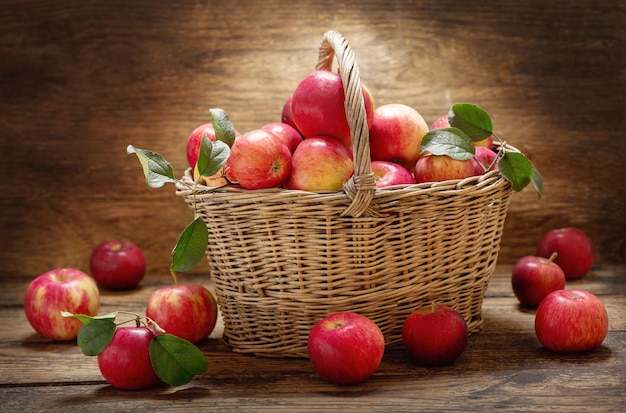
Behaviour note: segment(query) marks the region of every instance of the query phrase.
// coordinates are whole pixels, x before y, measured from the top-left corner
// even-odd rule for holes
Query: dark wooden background
[[[626,263],[625,186],[624,168],[626,148],[625,97],[625,3],[620,0],[497,1],[405,0],[333,1],[192,1],[106,0],[96,1],[4,0],[0,1],[0,254],[1,276],[33,277],[54,267],[71,266],[87,270],[91,248],[107,238],[129,238],[145,250],[151,275],[168,272],[169,254],[181,230],[191,220],[191,212],[170,186],[159,190],[147,189],[136,157],[125,154],[128,143],[161,152],[181,175],[186,164],[185,141],[192,129],[208,120],[208,108],[224,108],[241,132],[279,119],[282,105],[301,78],[313,70],[322,33],[332,28],[345,34],[356,54],[363,80],[369,87],[378,105],[397,101],[413,106],[431,123],[454,102],[473,102],[491,113],[497,133],[526,153],[543,173],[546,192],[541,202],[530,188],[514,196],[506,224],[499,262],[510,263],[533,252],[539,237],[550,228],[572,225],[582,228],[593,238],[599,263]]]

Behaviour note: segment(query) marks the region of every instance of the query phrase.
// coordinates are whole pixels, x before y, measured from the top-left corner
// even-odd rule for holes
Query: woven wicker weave
[[[388,349],[402,344],[401,332],[404,319],[415,309],[435,302],[453,307],[465,318],[471,333],[479,331],[482,325],[481,308],[484,294],[496,263],[502,231],[511,195],[511,185],[496,172],[461,180],[375,189],[369,154],[369,139],[361,93],[358,69],[352,53],[342,34],[332,31],[325,34],[320,51],[318,68],[329,70],[335,54],[346,93],[346,110],[351,128],[355,161],[355,176],[341,191],[320,193],[280,189],[248,190],[227,187],[216,190],[199,186],[194,193],[183,185],[177,185],[177,192],[206,221],[210,238],[207,254],[225,327],[224,339],[235,351],[273,357],[306,357],[308,332],[318,320],[335,311],[354,311],[370,317],[383,331]],[[189,169],[182,180],[193,183]]]

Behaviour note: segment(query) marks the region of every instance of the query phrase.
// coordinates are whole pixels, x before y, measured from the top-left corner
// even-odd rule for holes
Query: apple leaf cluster
[[[152,366],[156,374],[166,383],[172,386],[178,386],[188,383],[195,375],[203,373],[208,369],[208,360],[196,346],[190,342],[174,335],[165,333],[153,320],[149,320],[149,326],[146,322],[145,326],[153,335],[149,347],[149,355]],[[83,353],[88,356],[96,356],[104,351],[113,339],[117,326],[115,320],[119,312],[112,313],[100,316],[93,316],[63,312],[63,316],[75,318],[81,321],[84,325],[80,328],[77,339],[77,343]],[[135,314],[135,321],[139,327],[141,318]]]
[[[236,133],[231,121],[225,111],[221,109],[211,109],[212,123],[216,133],[216,141],[212,141],[205,136],[201,138],[200,150],[197,162],[198,171],[201,176],[211,176],[221,171],[230,154],[230,148],[234,142]],[[206,225],[196,213],[191,223],[184,229],[171,253],[171,261],[170,272],[185,272],[197,265],[203,258],[208,244],[208,230]],[[174,176],[172,165],[160,154],[149,150],[137,148],[128,144],[127,153],[136,155],[142,166],[147,185],[152,188],[160,188],[166,183],[185,183]]]
[[[423,138],[420,153],[429,152],[435,155],[446,155],[457,160],[465,160],[470,159],[474,156],[475,150],[471,142],[477,142],[492,136],[502,142],[498,136],[493,133],[493,127],[491,119],[487,112],[476,105],[460,103],[453,105],[450,109],[448,116],[450,127],[431,130]],[[498,167],[502,176],[511,183],[514,191],[522,191],[530,182],[541,197],[543,190],[543,178],[532,162],[522,152],[504,151],[502,145]]]

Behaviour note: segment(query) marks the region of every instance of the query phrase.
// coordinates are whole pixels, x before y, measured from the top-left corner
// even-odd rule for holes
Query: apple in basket
[[[346,385],[356,384],[367,380],[377,369],[384,355],[385,343],[383,334],[379,327],[369,318],[353,312],[338,312],[329,315],[317,322],[311,330],[308,339],[307,347],[310,360],[315,370],[321,378],[333,384]]]
[[[155,322],[168,333],[184,339],[192,343],[196,343],[205,339],[210,335],[216,324],[218,313],[216,301],[211,292],[202,285],[191,284],[189,285],[176,285],[159,288],[152,293],[148,300],[146,308],[146,316]]]
[[[293,153],[298,145],[302,142],[302,137],[298,131],[293,127],[286,123],[282,122],[271,122],[261,126],[260,130],[261,129],[270,132],[281,139],[283,142],[290,150]]]
[[[435,155],[424,153],[418,160],[415,166],[414,174],[418,183],[443,181],[447,180],[462,179],[474,176],[474,165],[471,159],[463,160],[457,160],[445,155]]]
[[[55,340],[75,340],[82,325],[79,320],[62,317],[61,311],[69,311],[93,316],[98,313],[100,302],[100,294],[96,283],[92,277],[79,270],[71,268],[59,268],[44,273],[34,279],[27,288],[24,299],[24,310],[28,321],[38,334],[44,337]]]
[[[324,70],[316,70],[305,77],[297,86],[292,96],[291,107],[292,117],[297,129],[305,139],[317,136],[328,136],[336,138],[348,148],[352,145],[349,125],[345,112],[344,102],[345,98],[342,79],[338,73]],[[371,94],[365,85],[361,85],[368,126],[371,125],[374,113],[374,102]]]
[[[376,178],[376,187],[381,188],[394,185],[408,184],[412,184],[416,183],[414,176],[404,167],[396,163],[384,161],[371,161],[371,169]]]
[[[395,162],[402,165],[408,170],[412,172],[416,162],[420,155],[420,147],[423,136],[428,132],[428,126],[421,114],[411,107],[403,104],[394,103],[381,106],[376,108],[369,132],[371,159]]]
[[[561,353],[570,353],[588,351],[600,346],[608,332],[608,315],[603,303],[598,297],[589,292],[581,290],[569,290],[565,289],[552,292],[542,300],[537,310],[535,318],[535,330],[537,338],[544,347],[551,351]]]
[[[411,357],[415,362],[425,365],[443,365],[452,363],[457,360],[464,351],[468,342],[468,330],[465,320],[457,311],[450,307],[433,303],[432,305],[415,310],[406,318],[403,325],[402,336],[403,342]]]
[[[231,149],[228,162],[233,179],[244,189],[278,188],[286,179],[291,169],[292,153],[280,138],[265,130],[256,129],[242,135],[236,139]]]
[[[530,308],[536,308],[547,295],[553,291],[560,290],[565,288],[566,280],[565,276],[561,268],[556,264],[553,261],[557,254],[555,252],[549,259],[533,256],[526,256],[517,261],[512,271],[511,281],[513,292],[523,306]]]
[[[297,127],[293,119],[293,113],[292,115],[291,105],[293,97],[291,95],[285,102],[282,109],[281,116],[281,122],[289,125],[293,127],[293,128],[297,130]]]
[[[475,152],[474,156],[471,160],[474,167],[474,174],[477,176],[481,175],[488,171],[498,170],[498,162],[499,158],[496,152],[486,147],[480,146],[475,146]]]
[[[351,150],[332,137],[319,136],[305,139],[298,146],[293,154],[291,172],[284,186],[284,188],[311,191],[336,191],[342,189],[344,183],[348,181],[354,172],[354,165]]]
[[[430,125],[430,130],[446,128],[450,127],[450,124],[448,118],[449,115],[446,113],[440,117],[434,122]],[[493,136],[491,136],[479,141],[472,141],[472,145],[477,146],[485,147],[489,149],[493,149]]]
[[[571,227],[550,230],[545,233],[538,243],[536,255],[547,258],[551,256],[555,251],[558,254],[554,261],[563,271],[567,279],[577,279],[586,275],[592,268],[594,261],[594,252],[592,243],[590,239],[584,232],[577,228]]]
[[[189,166],[193,169],[196,165],[199,154],[201,139],[205,134],[210,141],[216,141],[216,134],[212,123],[206,123],[199,126],[191,132],[189,136],[187,141],[186,154]],[[237,131],[234,131],[237,137],[241,134]]]

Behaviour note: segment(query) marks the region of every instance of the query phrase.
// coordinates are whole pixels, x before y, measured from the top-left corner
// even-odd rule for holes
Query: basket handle
[[[371,164],[369,138],[369,132],[366,113],[363,100],[359,70],[353,53],[346,39],[341,33],[332,30],[325,33],[319,51],[318,62],[316,66],[316,70],[323,70],[332,71],[333,57],[337,57],[339,73],[342,80],[345,97],[344,106],[350,129],[354,162],[354,173],[350,180],[344,184],[343,190],[352,202],[340,216],[347,216],[358,217],[363,215],[374,216],[378,214],[369,207],[375,193],[375,176],[371,170]]]

